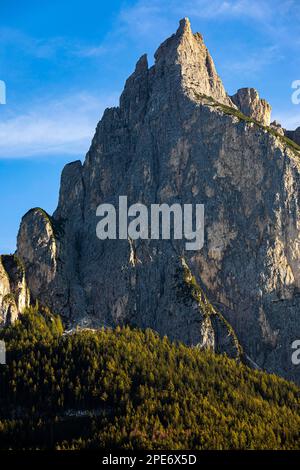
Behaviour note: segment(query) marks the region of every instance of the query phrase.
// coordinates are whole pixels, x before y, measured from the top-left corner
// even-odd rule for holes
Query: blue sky
[[[149,62],[153,63],[153,54],[160,43],[177,29],[178,20],[186,15],[190,18],[193,30],[202,33],[227,90],[231,95],[240,87],[253,86],[273,105],[273,116],[286,127],[292,129],[300,125],[300,105],[291,104],[292,82],[300,79],[300,0],[173,0],[169,1],[155,0],[126,1],[66,0],[0,0],[0,80],[5,81],[7,89],[6,105],[0,106],[0,253],[13,252],[21,216],[31,207],[40,206],[51,213],[57,204],[60,174],[65,163],[85,156],[96,125],[106,107],[116,105],[125,80],[132,71],[137,60],[144,52],[148,53]]]

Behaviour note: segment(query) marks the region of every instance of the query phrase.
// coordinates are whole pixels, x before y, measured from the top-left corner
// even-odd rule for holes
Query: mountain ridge
[[[40,209],[31,210],[23,217],[18,236],[17,254],[25,264],[27,281],[33,299],[37,298],[63,316],[72,325],[132,324],[142,328],[150,327],[162,334],[186,343],[228,352],[228,331],[208,321],[203,308],[193,299],[187,304],[176,296],[176,283],[182,252],[197,282],[211,303],[231,327],[246,353],[260,367],[299,382],[299,372],[291,362],[291,341],[300,337],[299,312],[300,265],[298,199],[300,184],[300,153],[296,142],[291,141],[279,124],[270,123],[271,106],[252,89],[241,89],[232,97],[228,96],[201,35],[193,33],[187,18],[181,20],[177,32],[161,44],[155,54],[155,64],[149,68],[146,56],[140,58],[132,75],[127,79],[118,107],[107,109],[98,125],[84,164],[79,161],[68,164],[62,174],[58,207],[50,218]],[[205,207],[205,243],[201,252],[185,253],[181,241],[136,240],[133,244],[126,240],[98,240],[95,234],[97,205],[104,202],[115,203],[121,194],[126,194],[130,203],[203,203]],[[140,262],[131,264],[132,251]]]

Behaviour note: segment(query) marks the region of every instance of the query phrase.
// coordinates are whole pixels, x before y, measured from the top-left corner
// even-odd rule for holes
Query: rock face
[[[77,161],[66,166],[62,175],[58,208],[51,218],[36,208],[23,217],[18,238],[18,254],[26,265],[29,286],[33,294],[65,317],[71,323],[97,326],[129,323],[143,328],[148,327],[190,344],[226,352],[235,357],[241,354],[240,342],[247,356],[261,367],[299,381],[299,371],[291,362],[291,342],[300,337],[300,218],[299,214],[300,166],[299,153],[280,136],[243,117],[239,110],[264,124],[270,124],[270,107],[252,91],[239,91],[231,100],[226,93],[201,36],[193,33],[186,18],[181,21],[178,31],[161,45],[155,55],[155,64],[149,69],[146,56],[141,57],[133,74],[128,78],[118,107],[107,109],[98,125],[84,164]],[[99,204],[111,203],[117,206],[120,194],[128,196],[128,205],[138,202],[148,205],[152,203],[201,203],[205,205],[205,246],[199,251],[185,251],[185,240],[99,240],[96,236],[96,209]]]
[[[267,101],[259,98],[258,92],[253,88],[240,88],[235,95],[231,96],[232,100],[242,113],[252,118],[266,126],[270,126],[271,112],[271,107]]]
[[[25,277],[25,268],[20,260],[15,255],[2,255],[0,258],[0,326],[9,324],[15,321],[20,313],[30,304],[30,296]]]
[[[285,129],[283,129],[280,123],[275,120],[276,121],[271,122],[270,127],[274,129],[276,132],[282,136],[285,136]]]

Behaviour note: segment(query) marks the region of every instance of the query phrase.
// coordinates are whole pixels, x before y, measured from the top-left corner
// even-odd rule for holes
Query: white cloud
[[[105,108],[116,104],[118,94],[107,95],[101,98],[82,92],[52,101],[44,101],[35,105],[27,112],[10,117],[0,123],[0,159],[42,157],[48,155],[74,155],[83,156],[88,149],[97,124]]]
[[[205,20],[220,20],[224,21],[249,19],[267,34],[281,41],[291,41],[289,24],[292,17],[296,22],[300,17],[300,7],[299,0],[249,0],[171,0],[167,2],[163,0],[138,0],[132,5],[126,6],[120,11],[118,28],[122,32],[131,36],[147,36],[155,34],[159,35],[162,29],[165,34],[173,31],[174,23],[180,18],[188,16],[192,20],[200,19]]]

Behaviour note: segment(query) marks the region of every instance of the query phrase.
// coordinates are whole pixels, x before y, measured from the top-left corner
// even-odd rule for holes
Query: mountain
[[[38,299],[63,317],[71,327],[76,325],[97,327],[129,324],[142,328],[149,327],[168,337],[244,360],[282,376],[299,382],[299,368],[291,363],[291,343],[300,337],[299,309],[300,305],[300,228],[299,205],[300,175],[300,148],[296,142],[297,131],[286,131],[276,122],[270,124],[271,107],[253,88],[241,89],[232,97],[228,96],[201,35],[192,31],[187,18],[181,20],[177,32],[160,45],[155,54],[155,63],[149,69],[146,54],[140,58],[132,75],[127,79],[118,107],[107,109],[98,125],[90,148],[83,164],[79,161],[67,164],[62,173],[58,207],[52,216],[39,208],[32,209],[23,217],[19,231],[16,256],[25,265],[26,279],[32,299]],[[204,248],[194,251],[186,250],[185,240],[155,240],[145,239],[99,240],[96,235],[97,218],[96,211],[99,204],[108,203],[118,206],[119,196],[128,196],[128,204],[205,204]],[[2,306],[2,317],[7,318]]]

